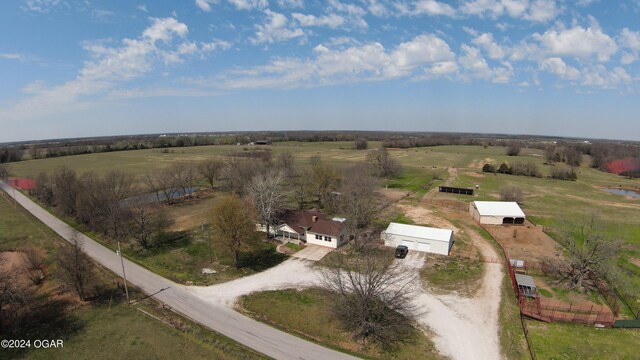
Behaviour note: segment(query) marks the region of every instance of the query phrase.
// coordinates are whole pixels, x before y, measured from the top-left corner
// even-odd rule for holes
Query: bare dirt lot
[[[555,240],[544,233],[541,227],[537,227],[526,220],[524,226],[488,226],[484,227],[494,236],[494,238],[504,246],[510,258],[531,261],[541,262],[543,259],[556,257],[559,251],[558,249],[559,245]]]

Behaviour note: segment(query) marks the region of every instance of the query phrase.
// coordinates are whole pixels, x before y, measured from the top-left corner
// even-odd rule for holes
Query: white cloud
[[[482,16],[486,16],[490,17],[495,18],[503,14],[504,8],[500,2],[496,0],[474,0],[472,1],[466,1],[461,4],[460,9],[464,14]]]
[[[424,14],[434,16],[440,15],[453,17],[456,13],[455,9],[451,6],[445,3],[433,0],[420,0],[413,3],[413,9],[412,14],[415,15]]]
[[[461,47],[463,54],[459,57],[458,62],[464,70],[460,77],[464,80],[478,79],[489,80],[495,83],[509,83],[514,74],[514,70],[510,62],[504,61],[500,62],[502,66],[498,66],[491,68],[485,59],[482,57],[478,48],[463,44]]]
[[[335,14],[330,14],[317,17],[313,15],[308,15],[297,13],[293,13],[292,16],[297,21],[299,25],[304,27],[313,26],[319,26],[328,27],[334,29],[346,23],[343,17]]]
[[[495,42],[491,33],[484,33],[472,40],[472,43],[479,46],[487,52],[489,58],[494,59],[501,59],[505,57],[505,52],[502,47]]]
[[[241,10],[264,9],[268,7],[268,1],[266,0],[228,0],[228,2],[235,6],[237,9]]]
[[[546,22],[555,18],[560,13],[561,9],[557,5],[555,0],[535,0],[530,6],[523,19],[532,21],[537,22]]]
[[[551,73],[560,77],[564,79],[574,80],[578,80],[580,77],[580,71],[574,67],[567,65],[561,58],[555,57],[546,59],[540,63],[540,69]]]
[[[304,6],[304,1],[302,0],[278,0],[277,2],[280,7],[287,8],[303,8]]]
[[[16,53],[0,53],[0,59],[15,60],[23,61],[26,60],[26,56],[22,54]]]
[[[136,6],[136,10],[137,9],[146,13],[148,12],[148,10],[146,4],[140,4]]]
[[[250,41],[255,44],[271,43],[290,40],[291,39],[305,36],[305,33],[299,28],[288,28],[288,20],[285,15],[267,9],[264,12],[266,16],[266,20],[264,24],[259,24],[255,25],[257,30],[254,38]]]
[[[45,14],[49,12],[56,7],[65,3],[60,0],[25,0],[22,8],[27,11],[36,12]]]
[[[542,35],[537,33],[533,35],[533,38],[539,41],[546,53],[552,56],[569,56],[584,59],[588,59],[594,56],[600,61],[607,61],[611,56],[617,52],[617,46],[614,40],[598,28],[590,27],[586,29],[578,26],[569,29],[555,30],[549,30]]]
[[[213,50],[210,45],[193,43],[185,39],[189,31],[186,25],[173,18],[153,18],[151,25],[142,32],[141,36],[135,39],[124,38],[119,46],[107,46],[109,42],[84,42],[83,47],[91,54],[91,60],[87,61],[74,79],[57,86],[47,87],[40,80],[28,85],[22,90],[31,96],[19,101],[11,108],[0,109],[0,118],[9,119],[21,119],[77,110],[89,107],[92,99],[99,98],[108,92],[113,90],[117,85],[142,76],[152,71],[159,59],[168,62],[182,61],[182,57]],[[226,43],[222,42],[216,48],[225,48]]]
[[[347,22],[358,28],[362,29],[366,29],[368,27],[368,23],[364,19],[364,17],[367,13],[367,11],[361,7],[356,5],[343,3],[337,0],[328,0],[329,9],[342,14]]]
[[[218,2],[218,0],[195,0],[195,5],[203,11],[208,12],[212,11],[211,4],[217,4]]]
[[[632,80],[628,73],[621,67],[617,67],[610,71],[605,66],[598,64],[594,66],[586,68],[584,72],[582,85],[597,87],[608,89],[617,87],[623,85],[630,84]]]
[[[375,42],[338,49],[332,49],[322,44],[313,48],[314,58],[278,58],[266,65],[243,69],[237,69],[224,75],[220,80],[225,88],[285,88],[365,81],[375,81],[409,76],[431,71],[435,76],[455,72],[454,55],[445,41],[432,34],[422,34],[409,41],[404,42],[387,51],[382,44]]]
[[[621,47],[629,50],[622,54],[621,61],[622,64],[628,65],[638,60],[640,49],[640,32],[636,32],[632,31],[625,27],[618,38],[618,42]]]
[[[387,9],[384,4],[383,4],[377,0],[365,0],[365,1],[367,5],[367,9],[372,15],[380,17],[388,15],[389,13]]]

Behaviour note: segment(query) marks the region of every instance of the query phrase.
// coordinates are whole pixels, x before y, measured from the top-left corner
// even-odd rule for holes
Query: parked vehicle
[[[397,258],[402,259],[406,257],[409,251],[408,247],[404,245],[398,245],[396,249],[395,256]]]

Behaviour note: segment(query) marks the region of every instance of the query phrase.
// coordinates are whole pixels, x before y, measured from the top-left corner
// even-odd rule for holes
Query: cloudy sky
[[[640,0],[352,0],[186,0],[182,1],[6,0],[0,1],[0,142],[47,138],[169,132],[256,130],[396,130],[516,133],[640,140]]]

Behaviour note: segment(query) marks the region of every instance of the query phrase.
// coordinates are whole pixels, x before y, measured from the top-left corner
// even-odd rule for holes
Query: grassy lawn
[[[527,321],[528,327],[533,349],[539,359],[637,359],[640,340],[640,329],[601,329],[577,325],[559,324],[551,324],[535,321]]]
[[[421,269],[420,276],[425,285],[438,291],[450,292],[454,291],[465,296],[472,296],[481,284],[480,281],[483,275],[484,269],[484,263],[476,260],[464,258],[456,258],[441,256],[430,256],[426,266]]]
[[[183,358],[206,359],[251,359],[263,357],[221,335],[203,328],[173,314],[159,314],[155,304],[148,301],[134,306],[128,306],[117,296],[112,302],[108,299],[98,300],[67,311],[61,321],[64,325],[59,328],[52,327],[37,330],[46,334],[47,339],[64,339],[64,349],[32,349],[27,352],[11,353],[0,351],[0,358],[67,359],[76,358],[109,359],[118,358],[141,359],[168,359]],[[4,192],[0,193],[0,251],[11,251],[33,246],[40,247],[46,251],[49,277],[48,281],[52,286],[59,283],[55,273],[57,250],[65,242],[44,225],[19,206],[15,209]],[[171,317],[174,324],[181,324],[181,330],[166,325],[136,310],[137,306],[163,317]],[[104,268],[97,268],[97,281],[110,287],[111,275]]]
[[[295,335],[304,337],[321,344],[365,358],[386,359],[437,359],[442,358],[435,349],[434,345],[420,330],[416,329],[414,336],[410,343],[403,344],[396,349],[385,352],[381,352],[373,346],[362,348],[360,344],[351,340],[351,335],[344,330],[339,320],[335,318],[332,308],[333,296],[325,290],[319,289],[306,289],[301,291],[295,290],[285,290],[260,292],[242,297],[239,305],[250,316],[258,320],[278,327]]]
[[[104,304],[82,307],[69,314],[79,326],[75,332],[54,336],[64,341],[64,347],[56,349],[32,349],[25,353],[13,355],[29,359],[154,359],[262,359],[266,358],[251,351],[221,335],[184,320],[180,322],[182,330],[165,324],[137,310],[135,306],[127,306],[125,302],[116,302],[111,306]],[[149,312],[153,311],[153,304],[140,307]]]

